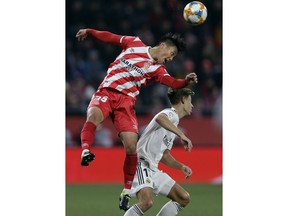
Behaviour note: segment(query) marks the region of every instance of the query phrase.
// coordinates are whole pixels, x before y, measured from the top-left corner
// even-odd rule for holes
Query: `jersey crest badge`
[[[144,63],[144,69],[147,70],[148,70],[148,68],[153,64],[151,62],[148,62]]]

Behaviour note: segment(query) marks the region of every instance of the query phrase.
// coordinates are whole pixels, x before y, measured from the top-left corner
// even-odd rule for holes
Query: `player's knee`
[[[131,143],[130,145],[125,145],[125,150],[127,154],[132,154],[136,153],[136,143],[134,144]]]
[[[98,126],[103,120],[103,115],[100,109],[98,108],[90,108],[89,110],[88,108],[87,117],[87,121],[93,122],[94,124]]]
[[[137,140],[131,139],[124,139],[126,140],[122,140],[125,150],[126,153],[129,154],[135,154],[136,152],[136,150]]]
[[[153,202],[154,203],[152,199],[146,199],[148,200],[142,201],[141,206],[143,208],[141,208],[143,211],[144,212],[151,208],[153,206]]]
[[[185,193],[181,194],[181,196],[178,202],[182,207],[184,207],[189,204],[190,200],[190,194],[189,193],[185,191]]]
[[[128,154],[135,154],[136,152],[136,148],[138,137],[139,136],[135,133],[129,132],[121,132],[120,135],[120,137],[125,149],[125,152]]]

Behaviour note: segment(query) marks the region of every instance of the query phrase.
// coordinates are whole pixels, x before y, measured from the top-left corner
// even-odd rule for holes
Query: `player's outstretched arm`
[[[185,174],[186,178],[189,178],[191,176],[192,172],[192,170],[187,166],[178,161],[171,155],[169,150],[167,149],[166,149],[163,154],[161,161],[161,162],[170,167],[176,169],[180,170]]]
[[[189,84],[198,83],[198,81],[196,73],[190,73],[184,78],[186,79],[177,79],[173,77],[169,76],[164,76],[160,82],[160,83],[165,85],[174,89],[178,89],[183,88]]]
[[[77,32],[76,37],[79,40],[77,41],[81,41],[83,40],[89,35],[90,35],[99,40],[103,42],[115,45],[121,46],[120,39],[121,41],[122,36],[120,35],[114,34],[110,32],[106,31],[101,31],[93,29],[92,29],[86,28],[88,29],[81,29]]]

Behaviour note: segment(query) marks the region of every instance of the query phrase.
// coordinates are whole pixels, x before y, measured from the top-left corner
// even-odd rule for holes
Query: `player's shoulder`
[[[120,43],[121,43],[126,46],[131,45],[142,46],[146,46],[138,36],[124,36],[120,39]]]
[[[154,76],[164,77],[165,76],[170,76],[170,75],[166,69],[167,68],[163,65],[156,62],[157,63],[153,63],[150,67],[151,70],[154,70],[152,71]]]
[[[163,114],[167,116],[169,120],[175,119],[178,115],[175,110],[174,108],[166,108],[159,112],[159,116],[161,114]]]

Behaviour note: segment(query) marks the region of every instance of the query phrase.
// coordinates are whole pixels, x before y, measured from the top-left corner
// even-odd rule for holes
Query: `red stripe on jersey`
[[[134,53],[128,53],[130,54],[126,54],[123,56],[127,59],[136,58],[142,58],[149,59],[149,55],[148,57],[147,53],[136,53],[138,54]]]

